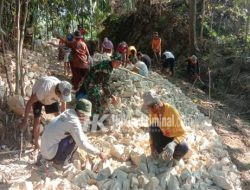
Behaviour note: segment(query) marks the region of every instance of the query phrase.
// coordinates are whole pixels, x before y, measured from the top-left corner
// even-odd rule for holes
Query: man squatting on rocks
[[[105,154],[93,146],[88,140],[87,136],[85,135],[83,129],[85,125],[87,130],[87,122],[91,114],[92,106],[91,102],[85,99],[81,99],[76,102],[75,109],[68,109],[55,118],[49,123],[45,129],[41,139],[41,153],[42,157],[46,159],[54,162],[54,163],[63,165],[70,161],[74,153],[78,147],[93,155],[99,155],[100,158],[104,160],[107,156]]]
[[[51,76],[46,76],[48,77],[43,77],[35,82],[35,83],[32,89],[32,94],[29,100],[26,105],[25,112],[22,122],[20,125],[20,128],[23,129],[27,127],[27,120],[32,106],[33,108],[34,119],[33,132],[35,149],[39,149],[39,143],[38,143],[40,131],[40,118],[43,105],[45,108],[45,112],[48,114],[52,113],[56,113],[58,115],[60,111],[59,101],[61,101],[61,112],[62,112],[66,110],[66,102],[70,102],[71,100],[71,91],[72,87],[70,83],[66,81],[61,81],[55,77]]]
[[[142,112],[149,111],[150,136],[150,143],[151,147],[152,155],[155,156],[159,155],[163,160],[172,160],[173,158],[174,163],[179,161],[188,151],[188,146],[185,141],[186,135],[184,128],[184,124],[179,113],[175,108],[170,105],[166,103],[161,102],[154,91],[149,91],[144,93],[143,97],[144,103],[142,108]]]

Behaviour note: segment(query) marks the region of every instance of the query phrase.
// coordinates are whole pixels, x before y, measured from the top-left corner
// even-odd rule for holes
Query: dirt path
[[[213,125],[219,135],[220,135],[233,163],[237,166],[241,176],[242,188],[245,190],[249,190],[250,184],[250,128],[250,121],[243,117],[238,115],[238,113],[240,110],[239,106],[234,106],[233,101],[241,101],[217,94],[212,93],[212,99],[210,102],[206,93],[198,88],[192,88],[192,84],[188,83],[181,79],[174,78],[169,80],[181,88],[184,93],[192,99],[202,113],[204,113],[207,117],[209,114],[209,107],[211,111],[211,118],[213,122]]]

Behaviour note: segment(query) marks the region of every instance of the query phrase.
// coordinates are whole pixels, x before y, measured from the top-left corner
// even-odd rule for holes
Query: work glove
[[[163,148],[163,152],[161,154],[161,158],[164,160],[169,160],[173,159],[173,156],[175,148],[177,144],[176,142],[172,141],[172,142],[166,145],[167,146]]]

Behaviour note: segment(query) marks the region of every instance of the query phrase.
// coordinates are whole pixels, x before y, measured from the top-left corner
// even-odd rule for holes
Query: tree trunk
[[[16,52],[16,85],[15,92],[16,94],[20,94],[20,48],[19,50],[20,46],[20,14],[21,4],[20,0],[16,0],[16,25],[17,35]]]
[[[49,37],[48,36],[48,26],[49,28],[48,24],[49,20],[48,15],[48,7],[46,7],[46,37],[47,41]]]
[[[196,38],[196,0],[190,0],[189,3],[189,7],[190,5],[189,10],[189,39],[190,51],[190,55],[195,54],[195,50],[197,49]]]
[[[8,70],[6,66],[5,49],[5,42],[3,34],[1,32],[1,42],[3,54],[2,59],[3,67],[4,67],[7,80],[7,81],[9,88],[10,95],[14,94],[13,93],[12,85],[11,84],[9,75]],[[3,14],[4,0],[0,0],[0,28],[2,28],[2,22]]]
[[[19,55],[20,59],[19,57],[20,63],[20,69],[21,67],[20,72],[21,70],[20,75],[21,73],[20,82],[21,92],[22,96],[24,96],[23,85],[23,67],[22,63],[23,55],[23,45],[25,34],[25,29],[27,18],[28,12],[28,8],[29,0],[23,0],[23,7],[24,5],[23,9],[24,11],[23,13],[24,17],[21,30],[20,42],[19,46],[20,45],[19,49],[20,53]]]
[[[249,4],[248,11],[248,12],[246,24],[245,39],[245,43],[244,52],[247,52],[247,49],[250,48],[246,46],[248,46],[247,40],[249,32],[250,18],[250,11],[249,13],[250,9],[250,5]]]
[[[200,37],[200,43],[203,44],[203,31],[204,25],[203,27],[205,15],[205,8],[206,0],[202,0],[202,13],[201,22]]]

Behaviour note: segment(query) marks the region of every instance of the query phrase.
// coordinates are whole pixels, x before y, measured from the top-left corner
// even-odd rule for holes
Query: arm
[[[66,102],[61,102],[61,112],[64,112],[66,110],[67,106],[66,107]]]
[[[20,127],[21,129],[26,128],[28,116],[30,112],[31,108],[34,103],[38,101],[38,96],[37,98],[36,94],[32,94],[32,95],[26,105],[25,112],[25,114],[23,118],[22,123],[21,122]]]
[[[176,122],[177,120],[177,123],[175,127],[178,131],[176,131],[177,136],[174,139],[174,141],[178,144],[182,142],[186,137],[186,133],[184,129],[184,124],[180,115],[176,109],[174,109],[174,118]]]
[[[72,136],[78,147],[82,149],[91,154],[98,155],[102,154],[101,153],[98,149],[93,146],[88,140],[82,129],[82,127],[80,123],[76,123],[78,124],[73,124],[73,126],[71,132],[70,132]]]
[[[60,47],[61,46],[52,42],[48,42],[48,44],[49,44],[56,47]]]

